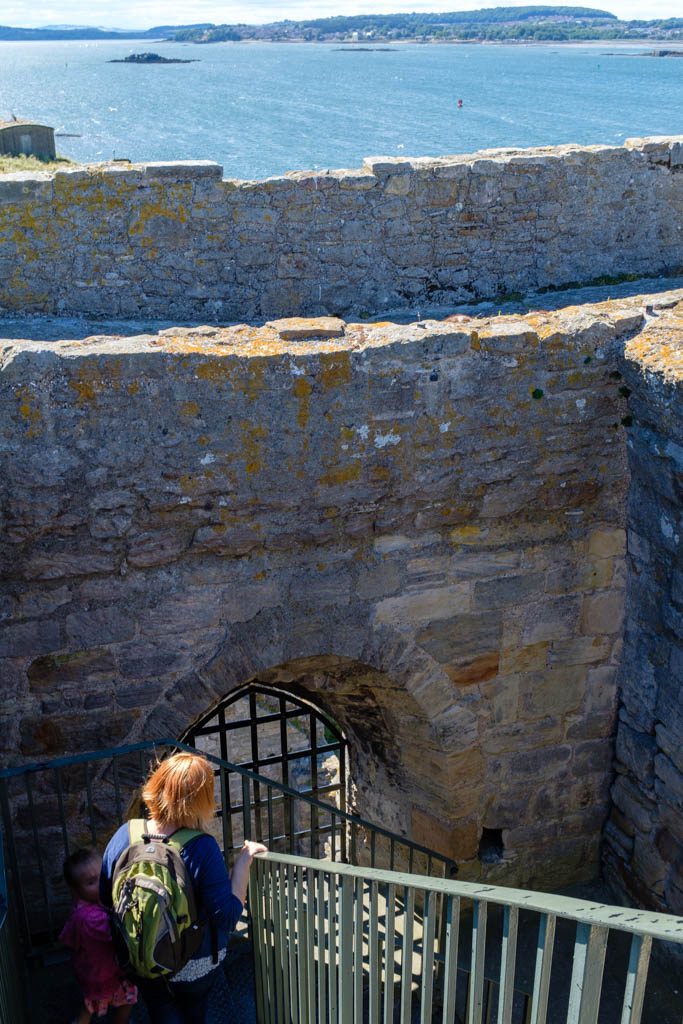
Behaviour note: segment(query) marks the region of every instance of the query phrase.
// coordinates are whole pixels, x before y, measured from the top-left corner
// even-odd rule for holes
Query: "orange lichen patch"
[[[299,402],[299,406],[297,414],[297,422],[301,429],[306,429],[309,420],[310,412],[310,397],[312,390],[312,385],[305,377],[297,377],[293,386],[293,391]]]
[[[667,380],[675,381],[683,379],[683,319],[677,307],[649,325],[646,330],[625,344],[625,358],[637,363],[647,372],[656,374]]]
[[[186,417],[196,417],[199,413],[200,409],[198,403],[190,400],[182,403],[180,407],[180,415]]]
[[[321,382],[324,389],[329,390],[334,389],[342,385],[350,382],[352,378],[352,371],[350,353],[346,352],[331,354],[322,354],[320,359],[321,371]]]
[[[472,544],[486,537],[487,532],[486,528],[478,525],[463,525],[450,531],[449,536],[452,544],[457,545],[463,545]]]
[[[320,477],[320,483],[327,486],[334,486],[341,485],[355,481],[360,478],[361,467],[359,462],[357,461],[348,465],[330,470]]]
[[[79,404],[87,404],[94,403],[96,399],[96,389],[93,381],[82,378],[78,379],[73,379],[69,381],[69,386],[77,393]]]
[[[262,441],[269,435],[266,427],[243,420],[240,426],[242,447],[241,452],[245,466],[245,472],[250,475],[260,472],[263,467],[262,454]]]
[[[138,381],[133,381],[127,385],[127,389],[128,393],[132,396],[136,395],[140,391],[140,386]]]
[[[19,413],[26,426],[26,437],[31,438],[39,436],[42,432],[42,417],[40,409],[37,404],[37,396],[27,387],[23,387],[17,390],[17,396],[20,402],[19,407]]]

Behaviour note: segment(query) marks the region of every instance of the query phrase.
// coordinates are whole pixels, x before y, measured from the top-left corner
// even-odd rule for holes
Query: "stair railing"
[[[193,747],[169,738],[27,764],[0,771],[0,808],[9,869],[10,893],[25,953],[34,953],[53,943],[69,907],[69,896],[60,873],[64,858],[76,847],[90,845],[102,849],[116,828],[129,817],[143,815],[138,792],[153,763],[174,750],[196,752]],[[218,808],[213,830],[228,864],[247,838],[263,839],[271,850],[347,862],[449,877],[458,869],[451,859],[349,812],[208,753],[201,752],[214,765]]]
[[[640,1024],[653,941],[683,944],[683,918],[548,894],[421,876],[269,853],[257,857],[249,885],[255,949],[257,1011],[260,1024],[392,1024],[433,1024],[491,1024],[597,1024],[599,1012],[603,1021]],[[603,997],[603,974],[609,941],[620,935],[630,941],[618,987],[619,1004],[614,1006],[614,986],[609,997]],[[573,928],[573,954],[571,966],[554,956],[556,928]],[[526,971],[531,982],[528,996],[516,989],[514,980]],[[440,907],[446,924],[440,941],[437,919]]]

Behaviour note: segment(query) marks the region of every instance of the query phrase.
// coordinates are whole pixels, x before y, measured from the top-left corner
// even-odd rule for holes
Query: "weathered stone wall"
[[[259,182],[221,181],[221,168],[216,164],[116,165],[25,176],[12,174],[0,180],[0,306],[12,310],[200,319],[211,322],[327,312],[339,315],[395,308],[424,309],[426,304],[455,303],[609,277],[652,274],[683,267],[683,144],[681,140],[631,140],[621,148],[598,146],[508,151],[492,150],[469,156],[412,160],[368,159],[360,170],[294,174]]]
[[[594,875],[608,803],[622,611],[626,462],[617,350],[644,320],[638,304],[607,303],[582,311],[474,321],[363,326],[335,322],[163,332],[160,336],[55,343],[4,342],[1,362],[2,631],[0,635],[1,743],[6,758],[36,758],[138,738],[180,734],[217,699],[254,676],[306,692],[335,715],[351,740],[359,810],[459,858],[463,876],[483,874],[542,887]],[[503,863],[481,865],[476,856],[483,827],[503,832]],[[652,175],[671,174],[639,153]]]
[[[683,303],[671,312],[650,322],[646,330],[626,346],[625,379],[632,392],[630,402],[633,424],[629,431],[629,460],[632,479],[628,505],[628,594],[618,731],[616,745],[616,779],[612,792],[614,805],[606,831],[605,856],[610,881],[637,904],[683,914],[683,544],[683,459]]]

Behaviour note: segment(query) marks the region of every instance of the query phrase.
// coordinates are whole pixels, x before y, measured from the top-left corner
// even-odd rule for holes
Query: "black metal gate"
[[[328,807],[346,811],[347,742],[338,724],[306,699],[260,683],[250,683],[229,695],[191,727],[181,739],[194,747],[324,803]],[[318,806],[291,799],[286,794],[254,782],[249,807],[245,808],[242,778],[234,772],[228,775],[222,798],[223,813],[228,819],[223,827],[233,849],[239,849],[244,838],[244,821],[253,822],[254,838],[270,837],[271,848],[314,857],[324,856],[338,844],[345,860],[346,833],[341,821]]]

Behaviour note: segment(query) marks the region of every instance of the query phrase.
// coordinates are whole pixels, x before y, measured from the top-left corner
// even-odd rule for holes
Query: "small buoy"
[[[463,106],[463,100],[458,98],[457,103],[458,108],[462,108]]]

